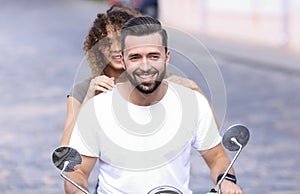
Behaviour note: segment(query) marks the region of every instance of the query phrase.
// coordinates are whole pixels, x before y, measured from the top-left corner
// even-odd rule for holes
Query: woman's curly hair
[[[126,21],[133,17],[140,16],[140,13],[124,5],[120,4],[115,4],[108,10],[104,13],[97,14],[97,18],[94,21],[92,26],[89,31],[85,41],[83,47],[87,60],[92,71],[92,76],[95,77],[103,74],[103,71],[108,63],[104,55],[101,50],[104,49],[109,49],[105,43],[105,39],[108,35],[107,28],[108,24],[114,32],[119,32]]]

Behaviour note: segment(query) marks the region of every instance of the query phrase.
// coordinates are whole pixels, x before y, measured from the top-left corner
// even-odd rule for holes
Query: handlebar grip
[[[213,188],[214,189],[209,190],[211,191],[206,194],[214,194],[218,192]]]

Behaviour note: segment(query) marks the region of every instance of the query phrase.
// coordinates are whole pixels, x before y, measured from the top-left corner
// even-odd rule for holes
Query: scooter
[[[224,134],[222,139],[222,143],[224,147],[230,151],[237,151],[235,155],[230,164],[226,170],[224,174],[217,184],[218,190],[212,189],[206,194],[214,194],[216,193],[221,194],[221,184],[224,179],[238,157],[242,150],[248,142],[250,135],[249,130],[244,125],[237,124],[228,128]],[[67,177],[65,173],[67,172],[71,172],[75,170],[76,166],[81,164],[82,160],[81,156],[79,152],[73,148],[69,147],[60,147],[55,149],[52,155],[52,160],[54,164],[60,171],[60,175],[66,180],[82,191],[86,194],[90,193],[72,180]],[[163,185],[152,189],[146,194],[184,194],[179,189],[172,186],[167,185]]]

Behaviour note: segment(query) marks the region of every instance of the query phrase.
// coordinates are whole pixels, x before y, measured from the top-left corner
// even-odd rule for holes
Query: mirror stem
[[[69,163],[69,161],[64,161],[64,165],[62,171],[61,169],[61,174],[64,172],[67,167]]]
[[[60,175],[65,179],[75,186],[76,187],[82,191],[86,194],[89,194],[89,192],[87,191],[79,185],[67,177],[64,173],[64,172],[67,167],[69,163],[69,161],[65,161],[64,164],[64,166],[62,170],[61,171]]]
[[[232,167],[234,163],[238,157],[240,153],[241,152],[243,147],[242,146],[237,140],[235,137],[232,137],[230,140],[234,143],[239,146],[239,149],[233,159],[228,167],[222,177],[217,184],[218,188],[218,194],[221,194],[221,184],[224,179],[228,173],[229,171]]]

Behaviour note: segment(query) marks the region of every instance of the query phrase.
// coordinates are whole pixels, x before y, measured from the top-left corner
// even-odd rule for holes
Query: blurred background
[[[296,0],[246,0],[242,1],[238,0],[227,1],[207,0],[187,0],[183,6],[180,0],[175,1],[171,4],[166,0],[161,0],[159,10],[161,20],[166,22],[169,25],[176,26],[187,29],[190,31],[203,34],[212,37],[220,38],[271,47],[291,50],[299,52],[300,48],[299,44],[300,38],[299,16],[300,2]],[[172,14],[183,10],[184,14]]]
[[[298,21],[299,16],[300,2],[296,0],[246,0],[242,1],[238,0],[225,1],[221,2],[217,0],[188,0],[183,3],[182,0],[175,0],[171,3],[167,0],[107,0],[108,4],[122,3],[132,7],[146,15],[159,18],[165,25],[169,25],[173,27],[177,27],[195,33],[199,33],[214,38],[220,38],[265,46],[270,46],[276,48],[282,48],[299,52],[300,46],[299,47],[300,31]]]
[[[300,56],[299,18],[300,4],[298,0],[235,0],[227,1],[205,0],[163,0],[151,1],[125,0],[121,2],[132,6],[146,14],[159,18],[164,25],[184,32],[202,44],[205,49],[199,50],[191,44],[181,43],[191,55],[211,58],[203,61],[216,64],[221,74],[226,93],[224,118],[221,131],[236,123],[242,123],[250,129],[251,135],[249,143],[241,154],[235,166],[239,183],[247,194],[266,193],[297,194],[300,190],[299,182],[300,144],[300,108]],[[58,171],[51,162],[51,153],[59,144],[66,113],[66,96],[78,74],[84,68],[82,45],[86,35],[97,13],[105,11],[115,1],[69,0],[0,0],[0,169],[0,193],[63,193],[63,181]],[[207,174],[208,170],[199,155],[193,152],[191,186],[196,194],[205,193],[213,186]],[[204,78],[185,65],[187,70],[186,75],[197,83],[209,98],[213,95]],[[183,64],[182,58],[174,52],[172,63],[179,66]],[[90,179],[91,190],[95,186],[97,169]],[[235,153],[228,153],[231,157]]]

